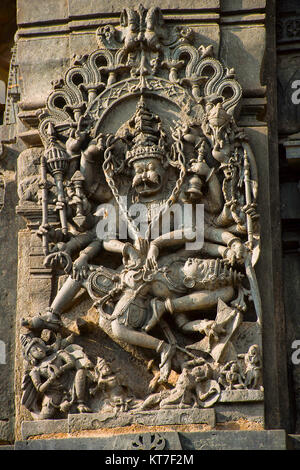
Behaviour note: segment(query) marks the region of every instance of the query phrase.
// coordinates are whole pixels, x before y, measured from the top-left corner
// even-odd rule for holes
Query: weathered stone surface
[[[12,424],[8,418],[4,419],[0,419],[0,440],[5,442],[6,441],[11,441],[12,439]]]
[[[189,424],[207,424],[213,426],[215,425],[215,411],[212,409],[203,410],[195,409],[190,409],[180,410],[176,409],[149,411],[140,412],[136,411],[128,413],[120,413],[116,416],[112,413],[86,414],[70,414],[68,417],[69,432],[72,432],[91,429],[120,427],[121,426],[128,426],[134,424],[139,424],[149,426],[155,426]]]
[[[225,390],[221,392],[221,395],[219,401],[222,402],[242,402],[263,401],[264,396],[263,391],[257,390]]]
[[[132,0],[126,0],[122,3],[118,0],[105,0],[100,3],[96,0],[89,1],[88,7],[84,0],[69,0],[69,12],[70,16],[75,17],[83,14],[97,14],[118,13],[125,8],[132,7]],[[186,9],[195,9],[199,10],[212,9],[218,9],[220,5],[220,0],[204,0],[200,3],[194,0],[186,0],[184,7]],[[182,4],[180,0],[173,1],[171,0],[162,0],[159,5],[161,9],[171,10],[182,9]],[[154,4],[149,0],[145,0],[142,5],[146,8],[151,8]]]
[[[242,12],[246,10],[254,10],[262,8],[265,8],[266,4],[266,0],[222,0],[221,5],[221,7],[222,11],[231,12],[235,12],[240,11]]]
[[[17,287],[18,297],[16,316],[16,332],[20,332],[21,319],[24,317],[24,312],[26,311],[30,312],[31,306],[30,292],[28,288],[28,280],[30,277],[29,267],[30,243],[30,239],[31,235],[29,231],[24,230],[24,231],[19,232],[18,239],[19,255],[18,278],[18,283]],[[16,361],[15,374],[15,401],[16,405],[15,414],[15,418],[16,422],[15,427],[15,439],[21,439],[21,424],[23,420],[30,420],[30,414],[21,405],[21,398],[22,394],[21,390],[22,376],[23,373],[21,345],[18,341],[15,346]]]
[[[238,354],[241,354],[244,350],[249,348],[253,344],[257,344],[262,348],[262,341],[259,327],[256,323],[252,322],[243,322],[238,329],[234,335],[233,340],[232,340],[235,348]]]
[[[37,0],[18,0],[17,21],[19,25],[37,23],[44,22],[48,22],[60,20],[60,21],[68,18],[68,0],[49,0],[46,4]]]
[[[23,78],[23,93],[21,99],[30,109],[39,108],[45,106],[46,100],[51,88],[51,80],[55,80],[60,78],[64,69],[70,64],[69,49],[69,41],[67,36],[60,36],[46,37],[39,38],[39,40],[33,39],[29,39],[25,41],[19,41],[18,46],[18,57],[19,71]],[[51,70],[51,79],[49,76],[49,70]]]
[[[287,446],[286,441],[286,435],[284,431],[280,430],[276,431],[214,431],[185,433],[181,432],[177,433],[155,433],[148,435],[144,433],[118,436],[114,437],[86,438],[53,439],[21,441],[16,442],[15,447],[16,450],[118,450],[131,450],[135,449],[146,450],[286,450]],[[151,449],[151,442],[154,444]],[[157,443],[157,447],[155,448],[155,442]]]
[[[18,160],[18,194],[21,204],[24,200],[37,202],[39,190],[40,174],[39,168],[41,155],[44,149],[38,148],[33,148],[27,149],[20,153]]]
[[[230,67],[234,67],[243,89],[244,94],[249,92],[249,90],[257,90],[260,94],[262,91],[261,74],[263,59],[265,48],[265,29],[263,25],[240,26],[230,25],[223,25],[221,31],[220,58]]]
[[[97,0],[90,0],[88,3],[84,0],[48,0],[46,7],[38,0],[19,0],[17,21],[20,26],[27,25],[33,25],[37,23],[48,23],[60,21],[61,22],[88,15],[93,16],[97,15],[108,16],[112,13],[119,13],[125,8],[133,6],[132,1],[128,0],[121,2],[117,0],[110,1],[106,0],[100,2]],[[216,10],[220,8],[220,0],[203,0],[200,4],[194,0],[188,0],[184,6],[186,9],[199,11],[204,10]],[[170,0],[164,0],[159,4],[160,8],[167,10],[178,10],[182,9],[182,4],[180,0],[173,2]],[[153,6],[150,0],[145,0],[143,4],[145,8],[149,8]]]
[[[258,423],[264,426],[264,404],[261,402],[244,403],[239,403],[238,407],[232,403],[218,403],[215,408],[216,414],[216,422],[219,423],[233,422],[241,420],[250,422]]]
[[[277,431],[209,431],[201,433],[180,433],[180,436],[183,449],[210,450],[286,450],[286,433],[282,429]]]
[[[68,433],[68,419],[61,419],[59,420],[50,420],[28,421],[22,421],[21,431],[22,439],[25,440],[32,436],[36,436],[44,434],[61,433]]]
[[[214,427],[216,423],[222,423],[238,421],[242,419],[250,422],[263,424],[263,403],[259,405],[252,403],[240,403],[238,410],[235,405],[229,404],[219,404],[213,409],[202,410],[192,409],[181,410],[175,409],[125,413],[121,413],[116,417],[114,413],[70,414],[67,419],[53,420],[29,421],[24,421],[22,425],[22,439],[25,440],[32,436],[36,436],[41,434],[60,433],[71,433],[89,430],[95,430],[105,428],[109,429],[137,424],[148,426],[180,425],[191,424],[207,424]]]
[[[0,452],[1,450],[6,451],[11,451],[15,449],[14,446],[15,445],[1,445],[0,443]]]
[[[298,434],[290,434],[287,439],[288,447],[289,450],[300,450],[300,435]]]
[[[52,439],[22,441],[15,442],[15,450],[129,450],[153,450],[181,450],[182,446],[180,441],[179,434],[175,432],[164,432],[160,433],[145,433],[127,434],[115,436],[96,438],[86,438]]]
[[[58,439],[29,440],[27,441],[17,441],[15,444],[15,450],[47,450],[45,451],[54,450],[73,450],[71,451],[80,450],[111,450],[116,437],[109,438],[80,438]]]
[[[2,171],[6,188],[4,202],[0,216],[0,244],[1,248],[0,253],[0,338],[3,354],[0,363],[0,441],[13,441],[14,437],[13,426],[14,428],[14,376],[15,344],[14,340],[15,326],[16,293],[17,285],[17,265],[18,261],[17,248],[17,232],[22,225],[21,221],[15,218],[15,206],[17,201],[14,162],[10,161],[2,164]]]

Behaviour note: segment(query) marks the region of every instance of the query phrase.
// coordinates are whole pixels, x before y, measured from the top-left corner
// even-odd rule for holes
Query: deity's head
[[[98,357],[97,360],[96,368],[98,372],[99,373],[103,376],[110,375],[112,371],[111,372],[111,368],[108,362],[103,359]]]
[[[210,264],[211,260],[206,260],[195,258],[188,258],[184,265],[182,269],[184,276],[184,284],[189,288],[194,288],[198,284],[202,282],[206,279],[207,275],[210,270]]]
[[[230,372],[233,373],[239,373],[239,367],[237,363],[235,362],[233,362],[230,368]]]
[[[165,173],[165,169],[159,154],[150,151],[146,147],[143,149],[145,153],[138,158],[132,160],[133,176],[132,186],[135,191],[139,195],[143,197],[148,197],[156,194],[160,192],[163,186],[164,182]]]
[[[228,124],[231,120],[232,119],[231,115],[227,113],[223,106],[221,102],[217,102],[219,103],[212,105],[212,103],[208,103],[208,104],[206,108],[208,123],[209,122],[211,126],[216,127],[221,127]]]
[[[204,364],[197,366],[192,369],[192,374],[195,378],[196,380],[196,382],[200,382],[204,380],[211,379],[212,377],[212,370],[208,363],[204,363]]]
[[[129,123],[133,130],[132,148],[126,154],[126,161],[129,168],[132,168],[133,174],[132,188],[134,189],[138,196],[146,198],[156,195],[162,190],[165,180],[166,168],[168,164],[166,157],[166,151],[164,147],[164,141],[160,118],[147,109],[144,102],[143,97],[140,98],[136,112]]]
[[[32,338],[27,335],[22,335],[21,340],[23,348],[23,355],[27,361],[34,365],[37,364],[45,358],[47,354],[47,347],[44,341],[40,338]]]
[[[259,346],[255,344],[251,346],[250,345],[248,352],[248,356],[255,357],[259,357],[260,352],[259,347]]]
[[[46,356],[46,352],[44,347],[42,345],[35,343],[37,344],[32,345],[31,349],[30,349],[29,353],[32,358],[37,360],[41,360]]]

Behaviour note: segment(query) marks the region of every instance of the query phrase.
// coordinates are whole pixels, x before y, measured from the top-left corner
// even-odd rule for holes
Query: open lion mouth
[[[160,178],[159,181],[143,180],[145,181],[140,182],[137,184],[135,186],[136,191],[140,194],[144,194],[152,192],[157,190],[160,189],[161,183]]]

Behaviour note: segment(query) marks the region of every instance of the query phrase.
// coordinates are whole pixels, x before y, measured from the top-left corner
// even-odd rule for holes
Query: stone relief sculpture
[[[182,371],[177,380],[176,385],[173,389],[150,395],[143,403],[141,407],[144,410],[159,404],[159,408],[189,408],[194,406],[203,407],[210,407],[218,400],[220,393],[220,388],[218,384],[215,380],[211,380],[213,375],[211,367],[204,359],[193,359],[183,364]]]
[[[254,268],[259,255],[259,227],[257,209],[258,178],[255,159],[246,134],[236,123],[242,92],[233,69],[229,70],[213,55],[213,48],[200,45],[192,29],[166,26],[160,8],[144,9],[141,5],[138,10],[124,9],[118,27],[106,26],[97,29],[98,49],[88,55],[76,57],[63,78],[54,82],[45,110],[40,115],[40,135],[45,148],[40,160],[40,201],[43,216],[38,233],[42,241],[45,266],[51,267],[56,276],[68,275],[46,311],[37,316],[24,318],[22,323],[34,336],[22,336],[24,355],[30,366],[24,375],[22,403],[38,418],[48,418],[76,407],[78,412],[88,412],[104,394],[106,405],[118,412],[174,407],[211,407],[220,400],[252,401],[254,389],[263,397],[260,330],[262,319],[260,296]],[[59,336],[64,330],[62,314],[82,288],[86,290],[98,315],[98,325],[116,344],[154,366],[155,375],[148,385],[148,395],[138,399],[126,391],[118,374],[111,370],[103,357],[91,362],[82,348],[73,345],[47,346],[39,336],[45,328]],[[55,207],[58,215],[56,225],[48,223],[49,188],[56,197]],[[87,365],[78,367],[74,354],[79,349]],[[168,382],[172,374],[177,376],[175,383]],[[61,384],[68,372],[68,385]]]
[[[86,385],[88,375],[88,371],[92,365],[88,358],[80,347],[75,345],[70,342],[71,338],[62,339],[58,333],[56,342],[51,345],[47,345],[44,340],[38,337],[34,337],[29,334],[21,337],[23,349],[23,356],[27,363],[27,368],[23,377],[22,390],[23,388],[22,404],[31,411],[32,415],[35,419],[47,419],[55,417],[60,413],[67,413],[74,404],[79,412],[90,412],[89,408],[85,405]]]

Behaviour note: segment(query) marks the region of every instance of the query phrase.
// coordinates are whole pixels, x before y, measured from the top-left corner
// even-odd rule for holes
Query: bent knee
[[[223,301],[226,302],[230,300],[231,300],[234,295],[234,289],[232,286],[228,286],[220,289],[218,297]]]
[[[121,324],[117,321],[119,320],[113,320],[111,324],[112,332],[114,336],[120,339],[123,339],[124,334],[123,336],[124,329]]]

